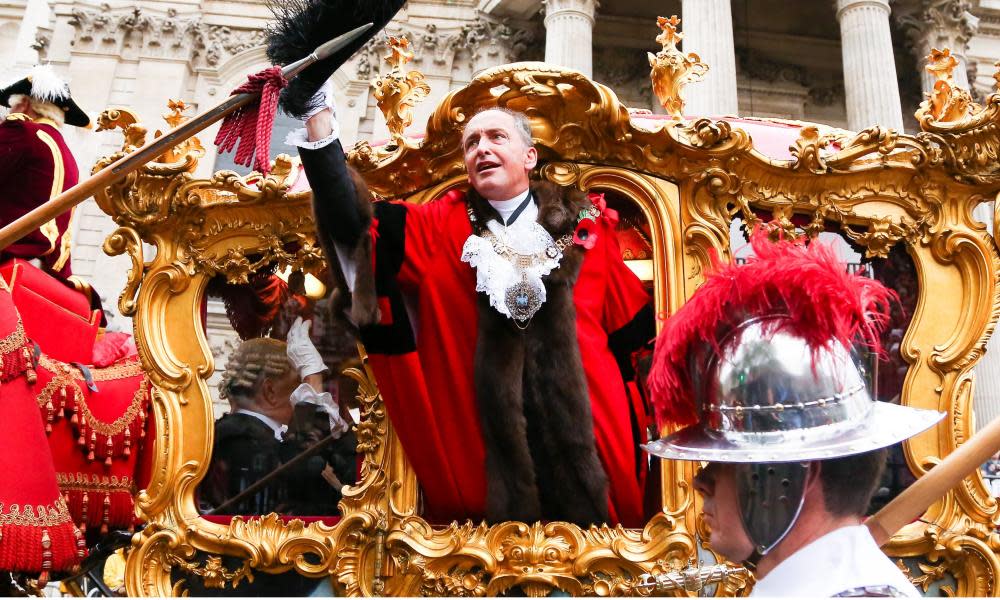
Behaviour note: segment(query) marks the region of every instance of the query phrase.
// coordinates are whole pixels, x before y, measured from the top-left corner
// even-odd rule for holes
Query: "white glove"
[[[289,360],[298,371],[301,378],[321,372],[327,369],[320,354],[315,347],[310,338],[309,331],[312,321],[303,321],[300,316],[296,318],[286,336],[286,352]]]
[[[310,100],[308,112],[305,114],[306,120],[328,108],[331,109],[334,122],[336,122],[336,110],[333,85],[332,80],[328,79],[313,96]]]
[[[307,121],[325,110],[330,109],[332,114],[330,122],[331,132],[327,135],[325,131],[319,135],[326,135],[321,139],[310,141],[307,129],[303,128],[292,130],[287,136],[284,142],[288,145],[310,150],[316,150],[324,147],[339,138],[339,126],[336,116],[336,110],[332,81],[328,79],[315,94],[310,101],[310,107],[305,116]]]
[[[351,425],[341,417],[338,404],[333,399],[332,395],[328,392],[318,393],[308,384],[303,383],[293,391],[290,397],[290,402],[293,407],[301,403],[312,404],[318,407],[318,410],[326,413],[329,420],[330,433],[337,439],[350,430]]]

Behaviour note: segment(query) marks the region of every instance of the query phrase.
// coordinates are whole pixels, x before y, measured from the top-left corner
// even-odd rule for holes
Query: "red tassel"
[[[89,502],[89,495],[87,491],[83,491],[81,505],[82,503],[81,516],[81,525],[80,529],[84,532],[86,532],[88,522]]]
[[[92,430],[90,437],[90,442],[88,447],[88,451],[87,460],[92,462],[95,458],[96,434],[96,432]]]
[[[234,163],[250,166],[253,161],[255,170],[267,175],[270,166],[269,151],[273,121],[277,108],[280,91],[289,84],[278,67],[271,67],[256,74],[250,75],[247,82],[232,93],[261,93],[260,99],[233,112],[225,118],[215,141],[220,154],[233,150],[239,141]]]
[[[47,579],[48,574],[47,572],[52,569],[52,543],[47,529],[43,529],[42,532],[41,542],[42,552],[42,575],[39,579],[39,584],[42,585],[41,582],[43,577]]]
[[[46,404],[46,423],[45,428],[46,434],[51,434],[52,430],[52,426],[54,419],[54,415],[55,409],[50,399]]]
[[[107,534],[109,529],[108,526],[110,514],[111,501],[110,494],[105,494],[103,505],[103,510],[102,523],[100,531],[101,535]]]
[[[131,437],[130,430],[127,426],[124,432],[124,449],[123,453],[126,458],[131,457]]]
[[[82,560],[86,555],[86,543],[81,531],[79,528],[74,530],[76,540],[77,548],[77,556]]]
[[[31,351],[28,347],[24,347],[22,350],[24,360],[27,364],[26,369],[27,379],[29,384],[35,384],[37,380],[37,375],[33,367],[31,357]]]

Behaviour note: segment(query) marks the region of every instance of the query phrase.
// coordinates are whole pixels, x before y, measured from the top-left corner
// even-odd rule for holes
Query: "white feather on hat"
[[[31,96],[37,99],[48,101],[55,101],[63,99],[69,96],[69,87],[67,81],[57,74],[50,64],[46,64],[33,67],[26,77],[31,81]]]

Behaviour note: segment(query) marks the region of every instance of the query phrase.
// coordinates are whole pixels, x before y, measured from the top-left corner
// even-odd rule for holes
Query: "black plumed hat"
[[[33,68],[27,76],[5,87],[0,90],[0,104],[10,107],[10,97],[17,95],[24,95],[34,99],[51,103],[64,111],[66,124],[79,127],[90,127],[90,117],[76,104],[71,95],[68,84],[48,65],[41,65]]]
[[[350,44],[329,57],[310,66],[294,79],[282,93],[280,103],[282,110],[293,117],[302,119],[310,108],[310,100],[327,79],[355,53],[387,25],[404,4],[406,0],[297,0],[283,1],[275,0],[270,4],[276,20],[267,33],[267,54],[273,64],[286,65],[308,56],[319,46],[337,36],[370,22],[374,26]]]

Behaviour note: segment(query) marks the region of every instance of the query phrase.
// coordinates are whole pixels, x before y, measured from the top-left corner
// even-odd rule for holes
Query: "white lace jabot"
[[[506,227],[495,219],[488,221],[487,227],[497,239],[497,245],[505,245],[520,255],[535,255],[542,257],[526,265],[516,265],[499,253],[495,244],[486,238],[474,234],[469,236],[464,244],[461,259],[476,270],[477,281],[476,292],[484,292],[489,296],[491,306],[509,318],[514,318],[506,303],[507,291],[517,284],[526,283],[538,296],[539,302],[544,303],[546,295],[542,278],[558,267],[562,256],[550,234],[536,221],[538,210],[532,201],[512,225]],[[517,206],[520,202],[514,201],[513,206]]]

